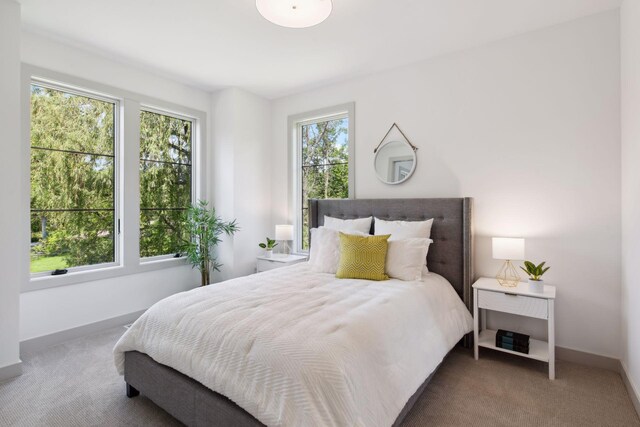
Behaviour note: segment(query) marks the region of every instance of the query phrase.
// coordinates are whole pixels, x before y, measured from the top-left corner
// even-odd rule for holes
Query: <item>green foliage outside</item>
[[[180,252],[184,241],[189,240],[189,235],[184,225],[185,213],[191,205],[192,183],[191,152],[192,122],[152,112],[142,111],[140,119],[140,148],[141,152],[140,171],[140,195],[141,201],[140,224],[140,257],[148,257]]]
[[[32,258],[31,263],[31,272],[51,271],[56,269],[60,269],[67,268],[68,266],[64,257],[60,256],[54,256],[50,257],[38,257]]]
[[[114,258],[114,152],[114,104],[58,91],[34,85],[31,92],[31,198],[32,272],[61,268],[71,265],[85,265],[112,262]],[[47,261],[36,262],[44,257]]]
[[[302,249],[309,249],[309,236],[308,199],[348,198],[348,179],[349,175],[348,164],[348,119],[344,118],[315,123],[302,126],[302,174],[303,224]]]
[[[116,226],[114,213],[115,193],[115,105],[110,102],[76,95],[33,84],[31,91],[31,272],[38,272],[70,267],[113,262],[115,258]],[[140,119],[140,196],[141,200],[140,229],[140,255],[144,257],[177,253],[187,238],[184,222],[186,210],[191,204],[191,152],[192,122],[143,110]]]

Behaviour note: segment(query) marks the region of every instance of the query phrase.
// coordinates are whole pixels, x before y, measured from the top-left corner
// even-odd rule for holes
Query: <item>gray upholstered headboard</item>
[[[441,275],[449,281],[463,300],[468,309],[472,311],[473,252],[472,229],[472,198],[434,198],[432,199],[345,199],[309,200],[309,219],[311,228],[323,225],[325,215],[338,218],[351,219],[372,216],[387,220],[423,220],[434,218],[431,234],[434,243],[430,246],[427,259],[429,270]],[[371,232],[376,228],[374,221]]]

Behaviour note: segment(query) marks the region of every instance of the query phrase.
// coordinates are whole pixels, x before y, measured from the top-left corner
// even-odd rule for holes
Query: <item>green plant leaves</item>
[[[235,219],[232,221],[223,221],[220,217],[216,215],[215,208],[209,209],[207,201],[199,200],[197,203],[188,208],[184,221],[191,239],[184,242],[182,248],[188,260],[194,268],[198,268],[201,271],[218,271],[222,264],[218,263],[216,258],[213,254],[213,250],[222,240],[220,236],[224,234],[231,236],[241,229]]]
[[[535,280],[540,280],[540,277],[550,269],[550,267],[545,267],[546,261],[541,263],[536,266],[533,262],[529,261],[524,261],[524,267],[519,267],[528,275],[530,279]]]
[[[261,248],[270,250],[274,248],[278,245],[274,239],[270,239],[269,237],[266,237],[266,243],[260,243],[259,246]]]

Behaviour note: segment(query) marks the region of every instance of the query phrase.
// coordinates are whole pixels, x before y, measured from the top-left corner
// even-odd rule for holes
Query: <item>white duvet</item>
[[[268,426],[391,426],[408,400],[464,334],[472,330],[472,318],[449,283],[437,274],[427,273],[420,283],[395,280],[377,282],[336,278],[330,274],[312,272],[307,262],[223,282],[170,296],[151,307],[132,325],[115,346],[114,353],[117,370],[123,374],[125,351],[135,350],[145,353],[158,362],[171,367],[227,397]]]

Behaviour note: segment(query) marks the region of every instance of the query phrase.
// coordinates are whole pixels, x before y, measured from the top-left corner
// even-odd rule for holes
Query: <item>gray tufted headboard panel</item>
[[[472,198],[434,198],[432,199],[345,199],[309,200],[309,219],[311,228],[323,225],[325,215],[338,218],[351,219],[372,216],[387,220],[401,220],[414,221],[434,218],[431,234],[434,243],[430,246],[427,258],[429,270],[445,277],[452,285],[463,300],[468,309],[472,311],[472,296],[471,287],[473,279]],[[371,232],[375,231],[375,220]]]

